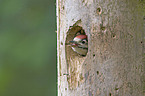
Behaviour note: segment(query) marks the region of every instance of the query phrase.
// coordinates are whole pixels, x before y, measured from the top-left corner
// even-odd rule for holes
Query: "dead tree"
[[[145,56],[144,51],[144,44],[145,36],[144,38],[145,22],[144,16],[145,14],[145,0],[57,0],[57,41],[58,79],[58,96],[145,96],[144,89],[144,73],[145,64],[144,60]],[[84,30],[86,35],[88,36],[88,52],[86,56],[81,56],[73,51],[70,46],[67,46],[67,43],[74,38],[75,34],[80,30]]]

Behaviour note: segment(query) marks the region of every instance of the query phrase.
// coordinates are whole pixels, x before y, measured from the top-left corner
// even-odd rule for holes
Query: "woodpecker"
[[[82,56],[86,56],[86,55],[88,51],[88,44],[87,35],[81,34],[79,35],[78,35],[75,37],[74,37],[73,41],[69,41],[69,46],[70,44],[73,50],[74,51]]]

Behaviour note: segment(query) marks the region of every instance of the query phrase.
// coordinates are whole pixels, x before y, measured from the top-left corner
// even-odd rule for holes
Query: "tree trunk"
[[[144,21],[145,11],[145,0],[57,0],[57,43],[58,77],[58,96],[145,96],[144,89],[144,74],[145,62],[144,45],[145,47],[144,40],[145,40],[144,33],[145,28],[144,27],[145,19]],[[75,35],[79,30],[84,30],[88,38],[88,52],[86,56],[81,56],[73,51],[70,46],[67,46],[68,41],[72,40]]]

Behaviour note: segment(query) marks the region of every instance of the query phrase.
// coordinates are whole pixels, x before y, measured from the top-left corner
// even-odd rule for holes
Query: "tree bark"
[[[58,77],[58,96],[145,96],[144,81],[145,56],[144,52],[145,40],[144,33],[145,27],[145,22],[144,18],[145,14],[145,0],[57,0],[57,43]],[[73,51],[70,46],[67,46],[68,41],[72,40],[78,30],[83,29],[88,37],[88,51],[87,56],[83,57]]]

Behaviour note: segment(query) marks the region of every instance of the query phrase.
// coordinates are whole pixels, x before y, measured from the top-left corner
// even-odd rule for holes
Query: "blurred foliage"
[[[55,29],[56,31],[55,10],[55,0],[0,0],[0,96],[56,96],[56,36]]]

